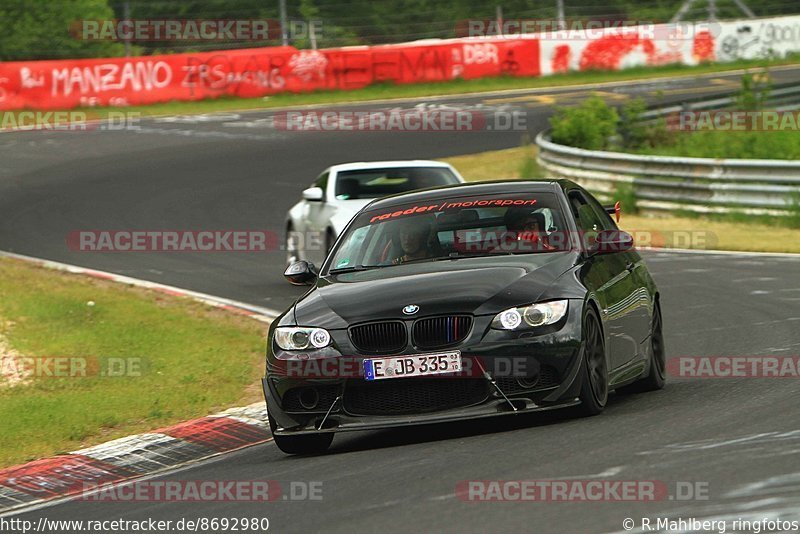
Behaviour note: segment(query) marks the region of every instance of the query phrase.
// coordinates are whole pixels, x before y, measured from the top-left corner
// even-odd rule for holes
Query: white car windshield
[[[460,183],[459,179],[450,169],[441,167],[402,167],[398,168],[383,168],[343,171],[338,172],[335,193],[336,199],[343,200],[376,198],[423,188],[443,186]]]

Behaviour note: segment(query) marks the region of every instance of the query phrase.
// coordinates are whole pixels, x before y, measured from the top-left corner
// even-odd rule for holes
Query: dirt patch
[[[25,369],[22,363],[22,355],[11,347],[7,339],[4,334],[11,328],[11,322],[0,319],[0,389],[13,387],[29,383],[31,379],[31,373],[30,369]]]

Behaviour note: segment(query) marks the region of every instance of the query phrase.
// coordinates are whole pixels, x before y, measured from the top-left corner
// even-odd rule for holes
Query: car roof
[[[449,164],[442,162],[430,160],[389,160],[387,161],[351,162],[342,164],[332,165],[328,170],[336,172],[352,170],[383,168],[418,167],[427,167],[448,168],[452,167]]]
[[[520,193],[553,192],[559,189],[564,189],[574,184],[568,180],[543,179],[539,180],[528,180],[510,179],[506,180],[466,183],[418,190],[394,195],[375,200],[366,207],[366,211],[391,207],[408,203],[430,201],[464,196],[485,195],[493,195],[509,193]]]

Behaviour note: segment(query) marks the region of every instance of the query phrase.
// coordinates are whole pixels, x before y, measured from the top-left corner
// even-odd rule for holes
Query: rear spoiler
[[[605,211],[610,215],[614,215],[617,223],[619,223],[621,216],[621,205],[619,200],[612,206],[604,206]]]

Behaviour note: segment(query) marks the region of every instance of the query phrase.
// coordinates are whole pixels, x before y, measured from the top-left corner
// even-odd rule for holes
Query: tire
[[[330,446],[334,437],[334,432],[329,432],[317,434],[309,434],[293,436],[276,435],[274,430],[278,427],[272,416],[268,411],[268,416],[270,428],[273,433],[273,437],[276,444],[281,451],[287,454],[304,455],[324,453]]]
[[[587,416],[597,415],[603,411],[607,403],[609,390],[608,383],[608,369],[605,351],[605,345],[599,320],[593,308],[589,306],[583,320],[582,367],[583,378],[579,397],[581,404],[577,410],[580,415]]]
[[[285,236],[286,262],[287,267],[300,259],[299,251],[297,249],[297,240],[292,238],[292,233],[294,232],[293,225],[290,223],[287,227]]]
[[[629,385],[616,389],[620,393],[627,394],[653,391],[663,389],[666,379],[666,355],[664,344],[660,306],[657,302],[653,314],[651,329],[651,357],[650,368],[648,374],[639,380]]]

